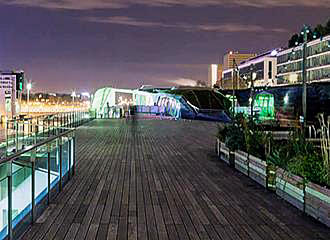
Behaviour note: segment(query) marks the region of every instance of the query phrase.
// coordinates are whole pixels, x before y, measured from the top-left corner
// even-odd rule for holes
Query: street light
[[[251,110],[250,115],[252,121],[253,119],[253,113],[254,97],[254,81],[257,77],[257,73],[255,72],[254,71],[254,66],[252,63],[250,66],[251,78],[250,76],[251,84],[251,88],[250,95],[251,101],[250,112]]]
[[[72,99],[73,104],[74,103],[74,99],[76,96],[76,92],[74,91],[73,90],[71,95]]]
[[[28,112],[28,116],[29,114],[29,105],[30,105],[29,101],[30,95],[30,91],[32,88],[32,84],[30,81],[27,85],[27,98]]]
[[[307,53],[306,55],[307,49],[308,33],[310,33],[309,27],[305,25],[304,26],[301,32],[301,35],[303,35],[303,41],[304,39],[303,46],[303,52],[302,71],[302,82],[303,86],[302,99],[302,103],[303,121],[303,126],[304,130],[306,126],[307,110],[307,73],[306,69]]]
[[[239,69],[235,59],[234,57],[233,62],[233,70],[234,76],[232,76],[232,115],[234,118],[235,114],[235,86],[236,85],[237,87],[237,81],[239,74]],[[236,83],[236,84],[234,85],[234,78]]]

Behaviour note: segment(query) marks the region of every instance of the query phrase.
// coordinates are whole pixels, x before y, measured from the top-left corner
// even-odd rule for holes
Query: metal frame
[[[75,128],[64,132],[56,136],[51,137],[28,148],[15,153],[12,155],[0,161],[0,164],[7,164],[7,173],[8,209],[8,225],[7,223],[8,231],[8,239],[13,239],[12,204],[13,203],[12,194],[13,181],[12,177],[12,165],[14,161],[18,159],[22,155],[31,152],[29,163],[31,163],[32,177],[32,182],[31,180],[32,188],[31,194],[32,200],[31,198],[32,207],[31,211],[32,221],[32,225],[35,221],[36,216],[35,187],[35,183],[36,181],[35,176],[36,166],[35,168],[36,161],[36,157],[37,149],[42,146],[47,145],[47,158],[48,163],[47,170],[48,168],[47,200],[47,204],[50,205],[50,194],[51,190],[50,183],[50,157],[51,148],[50,143],[56,140],[58,141],[59,145],[56,147],[59,148],[60,154],[60,172],[59,191],[63,190],[62,189],[62,152],[62,137],[68,136],[68,140],[71,152],[71,144],[73,144],[73,151],[75,151],[75,147],[74,134]],[[73,161],[72,171],[74,174],[75,162],[75,157],[71,160]],[[69,154],[69,162],[72,154]],[[70,167],[68,173],[70,176]],[[71,135],[74,138],[70,139]],[[75,156],[75,154],[72,155]]]

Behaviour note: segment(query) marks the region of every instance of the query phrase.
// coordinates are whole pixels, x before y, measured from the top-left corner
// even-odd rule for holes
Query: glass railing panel
[[[74,163],[75,152],[74,143],[74,138],[71,138],[70,141],[70,146],[68,147],[72,148],[70,150],[70,163],[71,165],[70,166],[72,170]],[[73,135],[72,137],[74,137]]]
[[[47,204],[48,182],[48,148],[47,144],[46,144],[38,148],[37,149],[36,153],[35,166],[35,196],[36,212],[37,216],[41,214],[38,214],[45,208]],[[50,182],[55,181],[53,180],[57,177],[51,174],[50,177]]]
[[[5,163],[0,165],[0,239],[3,239],[7,236],[8,232],[8,177],[7,179],[8,171],[8,165],[10,164]]]
[[[60,179],[59,168],[60,168],[59,161],[60,161],[59,150],[58,144],[56,140],[55,140],[50,143],[50,167],[51,177],[51,181],[50,186],[51,184],[51,189],[58,183]]]
[[[69,156],[70,158],[69,149],[69,141],[68,137],[62,137],[62,176],[64,176],[68,173],[69,167]]]
[[[31,211],[32,207],[32,170],[30,160],[31,152],[23,154],[17,159],[13,162],[12,167],[12,224],[14,231],[14,235],[19,235],[25,229],[27,225],[31,223],[32,219]]]

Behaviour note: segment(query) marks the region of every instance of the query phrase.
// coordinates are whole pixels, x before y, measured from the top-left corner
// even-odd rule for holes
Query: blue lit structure
[[[107,88],[102,88],[96,91],[92,99],[92,105],[91,110],[95,112],[96,117],[105,118],[111,116],[111,108],[120,108],[124,111],[134,106],[137,113],[146,113],[167,116],[177,119],[190,119],[215,121],[230,122],[229,112],[230,102],[226,97],[216,90],[206,88],[188,87],[157,88],[151,87],[144,87],[135,90]],[[118,101],[123,95],[126,101]]]
[[[159,114],[162,114],[176,118],[215,121],[230,122],[229,111],[230,101],[226,97],[216,90],[206,88],[188,87],[181,87],[177,88],[158,88],[140,89],[135,92],[136,99],[149,93],[148,98],[153,100],[148,102],[153,104],[154,106],[158,106],[160,111]]]

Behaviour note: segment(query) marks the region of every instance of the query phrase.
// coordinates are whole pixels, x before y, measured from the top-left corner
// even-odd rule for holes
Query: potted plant
[[[271,138],[271,134],[265,132],[263,128],[255,123],[252,119],[246,123],[245,134],[246,147],[248,154],[248,175],[254,180],[263,186],[267,188],[267,181],[268,177],[267,173],[269,172],[266,161],[266,157],[269,153]]]
[[[244,137],[243,124],[244,118],[242,114],[237,114],[233,120],[231,124],[221,125],[218,126],[218,132],[217,136],[218,146],[218,154],[221,160],[227,162],[230,166],[234,167],[235,163],[235,157],[234,152],[239,149],[245,149],[245,142]]]

